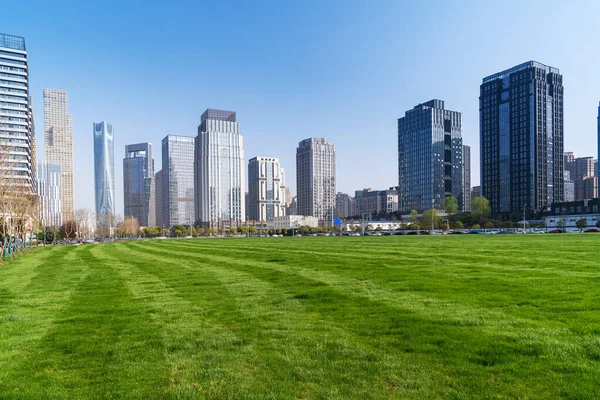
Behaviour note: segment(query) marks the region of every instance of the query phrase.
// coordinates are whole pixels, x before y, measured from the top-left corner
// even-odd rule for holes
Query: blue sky
[[[447,1],[228,1],[26,1],[3,2],[0,32],[25,36],[29,54],[31,86],[37,130],[38,155],[43,155],[43,87],[68,90],[75,146],[76,208],[94,208],[92,122],[107,120],[115,125],[116,209],[122,214],[122,160],[125,144],[147,141],[154,143],[156,170],[160,169],[160,141],[167,133],[195,136],[201,113],[207,108],[235,109],[244,138],[246,160],[257,155],[279,157],[287,173],[287,182],[295,193],[295,151],[298,141],[308,137],[328,137],[336,144],[338,191],[351,192],[367,187],[381,189],[397,185],[397,119],[416,104],[435,98],[444,100],[447,108],[463,113],[463,142],[472,146],[472,184],[479,183],[478,94],[482,77],[532,59],[559,68],[565,78],[565,150],[580,156],[596,155],[596,119],[600,88],[600,58],[598,49],[600,2],[519,1],[487,2]]]

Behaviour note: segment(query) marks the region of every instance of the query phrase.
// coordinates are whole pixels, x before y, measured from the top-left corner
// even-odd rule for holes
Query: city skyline
[[[91,153],[92,142],[87,133],[91,122],[103,119],[111,120],[125,134],[115,139],[116,157],[122,158],[125,144],[147,141],[157,143],[168,133],[195,136],[199,111],[209,106],[237,110],[247,136],[254,138],[245,142],[247,157],[270,153],[280,158],[289,182],[295,182],[294,144],[306,136],[329,137],[337,146],[339,167],[338,190],[350,193],[361,187],[386,188],[396,183],[395,153],[386,143],[394,142],[395,120],[400,112],[427,98],[443,98],[463,113],[463,140],[472,146],[473,186],[479,183],[478,109],[477,92],[482,77],[532,58],[560,68],[566,82],[565,148],[581,156],[594,155],[600,78],[593,71],[599,55],[581,49],[593,47],[596,30],[592,16],[600,12],[600,5],[588,1],[576,8],[563,4],[545,8],[542,2],[508,2],[506,7],[492,12],[483,3],[464,8],[450,2],[433,9],[424,5],[386,4],[377,10],[357,2],[330,2],[306,8],[285,4],[251,6],[242,4],[235,8],[220,4],[209,8],[199,4],[168,11],[171,19],[179,23],[167,23],[155,44],[144,39],[153,34],[154,24],[143,25],[135,21],[160,22],[164,16],[162,8],[125,6],[119,15],[110,14],[110,1],[101,6],[57,1],[51,5],[34,0],[25,4],[14,2],[3,6],[7,14],[28,15],[27,21],[5,20],[1,31],[27,38],[38,144],[42,142],[42,88],[58,87],[69,92],[75,151],[76,208],[93,208],[93,189]],[[223,35],[211,34],[208,41],[196,39],[207,35],[190,29],[193,12],[201,10],[212,17],[206,31],[223,23],[224,14],[236,21],[235,29]],[[561,19],[552,43],[531,43],[515,39],[535,34],[544,26],[541,20]],[[158,45],[178,73],[166,83],[156,82],[149,88],[145,82],[166,72],[166,65],[150,62]],[[98,17],[110,17],[114,28],[100,35],[77,16],[92,8]],[[379,164],[373,169],[355,165],[356,152],[364,149],[379,153]],[[123,207],[121,163],[116,164],[117,210]],[[479,53],[476,63],[468,62],[461,54],[472,48],[496,49]],[[503,16],[522,28],[519,33],[501,31]],[[223,57],[212,63],[198,63],[202,53],[215,51]],[[165,98],[173,118],[149,120],[148,115],[163,115]],[[369,20],[369,30],[356,31],[354,20]],[[425,17],[439,23],[434,30],[418,22]],[[495,30],[500,33],[486,36],[485,47],[478,32]],[[454,46],[448,46],[436,40],[441,31]],[[443,74],[437,65],[441,56],[449,67]],[[510,15],[511,4],[519,4],[519,16]],[[326,27],[319,23],[325,16],[336,15]],[[369,139],[365,144],[360,126],[368,127]],[[238,38],[247,36],[252,46],[242,46]],[[305,26],[321,26],[314,33],[306,32]],[[395,15],[403,15],[406,22],[398,26]],[[245,68],[234,67],[236,59],[244,60]],[[357,51],[369,55],[363,58],[349,57]],[[278,55],[276,62],[264,63],[273,53]],[[408,51],[413,55],[409,64],[402,55]],[[114,65],[111,55],[118,55],[121,63]],[[222,53],[224,48],[235,49],[229,54]],[[269,149],[260,150],[269,141]],[[159,160],[155,169],[163,168]]]

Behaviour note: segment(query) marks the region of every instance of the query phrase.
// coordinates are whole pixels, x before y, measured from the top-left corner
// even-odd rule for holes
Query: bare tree
[[[90,229],[91,211],[88,209],[79,209],[75,211],[75,220],[77,227],[77,233],[79,239],[85,239],[89,238],[90,233]]]

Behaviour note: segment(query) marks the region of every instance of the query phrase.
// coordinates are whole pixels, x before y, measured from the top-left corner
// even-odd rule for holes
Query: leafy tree
[[[411,210],[411,222],[416,223],[418,220],[418,213],[415,209]]]
[[[366,228],[367,231],[372,231],[373,229],[373,225],[369,224],[368,224]]]
[[[209,236],[212,236],[216,234],[217,233],[217,229],[215,228],[209,228],[208,231]]]
[[[490,215],[491,210],[489,205],[489,201],[484,197],[477,197],[472,200],[471,207],[471,213],[479,219],[486,218]]]
[[[448,196],[444,198],[443,206],[444,208],[448,214],[455,214],[458,210],[458,201],[456,197],[454,196]]]
[[[236,235],[238,233],[238,229],[234,227],[232,227],[229,232],[230,232],[231,235]]]
[[[586,228],[587,228],[587,220],[583,218],[577,221],[576,222],[576,227],[581,231]]]
[[[421,225],[427,229],[428,229],[432,227],[432,219],[433,221],[433,226],[434,228],[438,226],[439,224],[438,210],[434,209],[429,209],[431,210],[426,210],[422,213],[421,220]]]
[[[287,228],[283,228],[282,230],[281,228],[281,234],[285,236],[289,235],[288,234],[288,230]]]
[[[486,221],[485,228],[488,229],[494,228],[494,226],[493,222],[489,221],[487,223]]]
[[[255,226],[250,226],[248,229],[249,233],[252,234],[256,234],[257,231]]]
[[[503,224],[503,228],[508,229],[509,229],[513,228],[513,224],[514,225],[512,221],[504,221]]]
[[[449,228],[449,224],[445,223],[444,223],[440,225],[440,227],[443,231],[447,231]]]
[[[477,223],[476,223],[472,225],[472,229],[479,229],[482,227]]]
[[[457,221],[455,224],[455,229],[462,229],[464,228],[464,224],[460,221]]]
[[[380,232],[384,229],[380,226],[377,226],[375,229],[375,231]]]
[[[240,234],[245,235],[247,234],[248,230],[249,229],[245,226],[241,226],[237,228],[237,230]]]
[[[199,236],[203,236],[205,233],[205,229],[201,227],[197,228],[197,235]]]
[[[175,225],[172,229],[173,236],[180,237],[186,234],[187,229],[182,225]]]

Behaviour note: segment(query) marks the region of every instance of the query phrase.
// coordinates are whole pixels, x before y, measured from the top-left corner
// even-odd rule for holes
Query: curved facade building
[[[95,186],[96,223],[98,228],[110,230],[114,224],[115,200],[114,163],[114,137],[113,126],[105,121],[93,124],[94,136],[94,164]]]
[[[0,142],[5,144],[10,142],[10,146],[0,146],[0,181],[5,181],[11,191],[34,193],[37,189],[35,174],[35,140],[32,109],[30,100],[28,62],[24,38],[0,33],[0,68],[2,72],[0,78]]]

